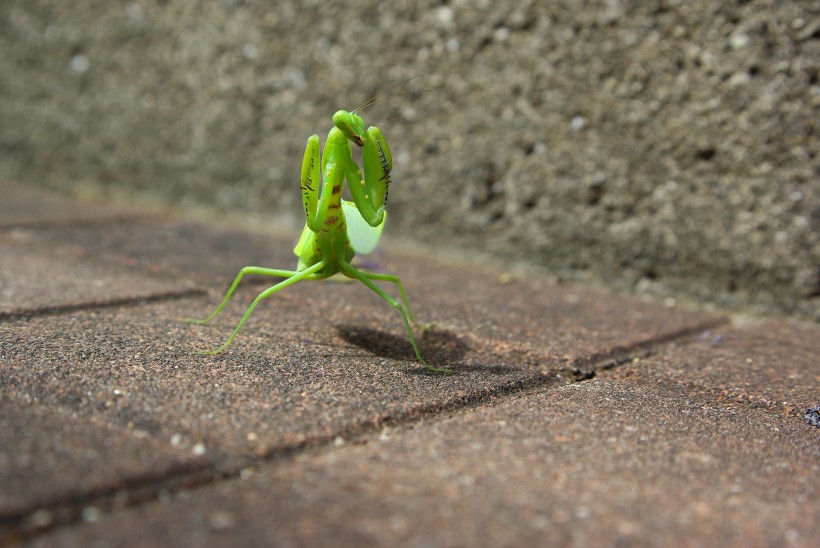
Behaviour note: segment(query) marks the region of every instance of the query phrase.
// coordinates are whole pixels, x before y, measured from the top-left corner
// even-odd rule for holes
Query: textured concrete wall
[[[441,91],[399,97],[364,111],[365,120],[384,129],[393,150],[395,167],[389,233],[410,236],[427,244],[479,250],[505,260],[525,260],[566,277],[598,280],[614,286],[820,318],[820,179],[818,153],[820,18],[816,2],[668,0],[658,1],[390,1],[237,1],[137,0],[131,2],[6,0],[0,4],[0,170],[6,178],[64,188],[93,188],[108,194],[148,193],[176,205],[203,203],[299,223],[298,167],[307,135],[325,136],[336,108],[351,108],[395,83],[430,69],[440,70],[392,90],[437,88]]]

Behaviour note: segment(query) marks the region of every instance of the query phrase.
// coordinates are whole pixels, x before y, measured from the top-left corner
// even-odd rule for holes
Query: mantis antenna
[[[364,103],[350,112],[354,114],[358,113],[376,104],[401,96],[417,94],[430,91],[442,91],[442,88],[431,88],[412,91],[406,91],[384,97],[379,97],[379,93],[373,96]],[[418,74],[410,78],[395,84],[386,90],[387,92],[399,86],[405,85],[411,81],[423,76],[438,72],[437,68],[429,71]]]

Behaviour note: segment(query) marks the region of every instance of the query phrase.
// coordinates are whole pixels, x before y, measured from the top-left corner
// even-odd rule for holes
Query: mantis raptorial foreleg
[[[392,167],[392,156],[386,141],[378,128],[372,127],[367,130],[362,152],[364,171],[364,180],[355,163],[349,170],[347,176],[350,192],[360,214],[370,226],[378,226],[383,222]]]

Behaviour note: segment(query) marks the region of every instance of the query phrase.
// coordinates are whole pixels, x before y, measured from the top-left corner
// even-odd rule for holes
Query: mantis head
[[[343,132],[345,136],[361,148],[366,143],[362,136],[365,132],[363,119],[356,114],[343,110],[338,110],[333,116],[333,122],[336,128]]]

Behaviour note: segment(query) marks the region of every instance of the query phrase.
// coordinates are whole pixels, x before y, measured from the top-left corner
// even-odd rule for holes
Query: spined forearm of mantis
[[[410,322],[415,322],[401,279],[394,275],[373,273],[356,269],[350,262],[356,252],[368,253],[374,249],[381,235],[386,215],[385,209],[391,180],[392,158],[385,138],[377,127],[364,128],[364,121],[357,113],[340,110],[333,115],[334,126],[329,132],[324,150],[320,157],[318,135],[309,137],[303,160],[300,180],[306,223],[294,252],[298,258],[297,270],[283,270],[249,266],[241,269],[222,301],[210,315],[203,319],[187,319],[190,323],[207,324],[221,312],[246,274],[286,278],[258,294],[224,344],[202,354],[215,354],[223,351],[232,343],[260,301],[301,280],[321,280],[340,272],[347,277],[360,281],[399,312],[417,359],[431,372],[448,373],[451,369],[432,366],[422,357],[412,331]],[[398,289],[402,300],[398,301],[376,285],[376,281],[392,282]],[[362,149],[363,172],[352,158],[350,142]],[[353,202],[341,199],[343,184],[346,180]]]

